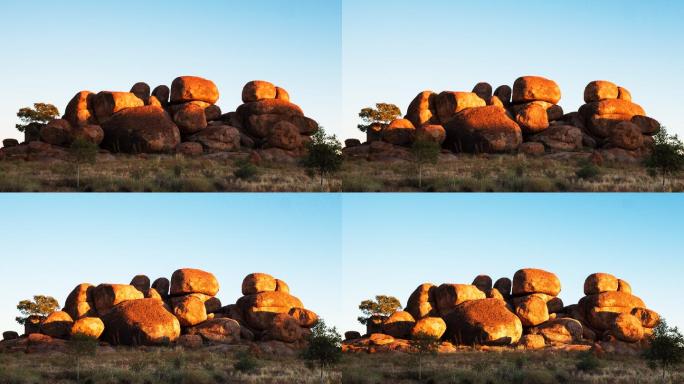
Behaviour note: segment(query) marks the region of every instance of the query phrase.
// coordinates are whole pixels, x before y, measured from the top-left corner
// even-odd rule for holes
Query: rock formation
[[[524,76],[515,80],[512,88],[507,85],[498,86],[493,92],[489,83],[478,83],[471,92],[444,91],[438,94],[428,90],[420,92],[410,103],[404,118],[393,121],[386,127],[378,126],[367,134],[367,142],[363,144],[352,141],[346,144],[344,152],[347,157],[374,160],[408,159],[410,155],[407,149],[417,140],[431,140],[442,145],[444,151],[456,153],[522,153],[533,156],[559,152],[596,152],[603,158],[614,161],[636,162],[649,154],[653,143],[651,136],[659,131],[660,124],[645,114],[643,108],[632,102],[630,91],[607,81],[593,81],[587,85],[584,95],[586,104],[579,108],[578,112],[565,113],[558,104],[561,99],[561,88],[552,80],[536,76]],[[387,145],[373,144],[380,141]]]
[[[170,86],[158,85],[150,94],[150,85],[141,82],[134,84],[129,92],[104,91],[97,93],[81,90],[69,102],[62,117],[33,129],[38,133],[21,144],[13,140],[5,140],[0,151],[0,158],[25,157],[31,151],[62,158],[67,156],[65,149],[77,138],[88,140],[105,150],[115,153],[180,153],[188,155],[198,155],[204,153],[246,151],[263,151],[262,158],[285,157],[298,157],[304,154],[311,135],[318,131],[318,123],[304,115],[300,107],[290,102],[290,95],[286,90],[265,81],[252,81],[246,84],[242,91],[243,104],[238,107],[236,111],[223,114],[220,107],[216,103],[219,99],[219,90],[212,81],[195,76],[182,76],[175,79]],[[37,141],[42,144],[29,149],[29,143]]]
[[[219,291],[219,283],[213,274],[201,270],[185,268],[174,272],[170,280],[161,277],[150,284],[150,279],[144,275],[136,275],[129,284],[102,284],[95,286],[85,283],[77,285],[68,296],[62,311],[57,311],[44,318],[37,318],[27,322],[25,334],[21,337],[15,332],[5,332],[0,347],[0,351],[26,348],[31,336],[44,345],[62,345],[59,340],[67,340],[74,335],[83,334],[113,345],[134,345],[159,346],[176,344],[188,347],[199,347],[206,344],[270,343],[271,347],[278,343],[286,350],[294,351],[304,346],[311,329],[319,319],[315,312],[305,308],[298,298],[290,294],[289,287],[285,282],[263,273],[254,273],[246,276],[242,284],[242,296],[233,304],[223,306],[216,295]]]
[[[440,341],[439,351],[446,352],[455,351],[458,346],[476,346],[484,349],[492,346],[531,349],[548,348],[570,350],[585,350],[593,348],[602,350],[635,353],[647,345],[648,339],[659,320],[659,315],[646,307],[643,301],[632,294],[628,283],[607,273],[596,273],[587,277],[584,286],[585,296],[576,304],[565,306],[558,296],[561,291],[561,283],[556,275],[547,271],[529,268],[517,271],[512,279],[500,278],[494,284],[488,275],[477,276],[471,284],[442,284],[438,286],[428,283],[419,285],[409,297],[405,308],[387,317],[378,316],[367,322],[365,335],[352,331],[346,332],[342,350],[349,352],[412,351],[412,339],[428,335]]]

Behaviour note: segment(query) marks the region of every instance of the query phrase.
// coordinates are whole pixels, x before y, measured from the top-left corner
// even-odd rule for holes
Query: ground
[[[240,153],[226,153],[213,156],[188,157],[181,155],[99,155],[95,164],[84,164],[81,169],[80,186],[77,187],[77,177],[76,166],[68,161],[58,160],[28,161],[16,159],[0,161],[0,191],[9,192],[50,192],[54,191],[65,192],[85,191],[100,192],[221,192],[225,191],[246,192],[290,192],[339,191],[342,187],[338,178],[325,179],[321,188],[319,176],[311,175],[295,161],[291,163],[262,161],[258,166],[245,165],[248,154]]]
[[[80,184],[77,188],[75,164],[62,160],[29,161],[14,159],[0,160],[0,191],[9,192],[32,191],[157,192],[220,192],[224,191],[247,192],[461,192],[629,192],[684,191],[684,173],[667,179],[663,188],[661,176],[653,175],[641,164],[617,163],[605,162],[598,167],[578,157],[530,157],[523,155],[442,155],[437,164],[426,166],[423,174],[422,187],[418,186],[418,177],[415,165],[408,161],[368,161],[361,159],[347,159],[338,174],[325,178],[321,188],[319,176],[311,174],[295,160],[291,162],[262,161],[257,165],[244,166],[247,153],[227,153],[189,158],[182,155],[99,155],[96,163],[82,166]]]
[[[667,180],[663,189],[662,178],[656,175],[650,175],[647,168],[640,164],[604,162],[601,166],[593,165],[580,154],[569,157],[553,156],[532,157],[524,155],[469,155],[441,155],[437,164],[427,166],[423,174],[422,187],[418,188],[418,175],[415,165],[407,161],[367,161],[363,159],[346,160],[341,175],[343,192],[387,192],[391,191],[412,192],[422,191],[435,192],[639,192],[684,191],[684,173]]]
[[[418,380],[418,363],[417,356],[403,353],[353,354],[346,354],[342,366],[342,380],[343,384],[412,383],[450,384],[527,383],[531,384],[572,383],[585,384],[604,383],[662,383],[662,372],[658,369],[653,371],[641,357],[609,354],[596,358],[586,352],[513,351],[501,352],[487,352],[469,351],[449,354],[425,355],[423,359],[422,380]],[[684,373],[680,367],[667,374],[665,383],[684,383]]]
[[[79,383],[128,384],[184,383],[189,384],[230,383],[242,384],[271,383],[320,383],[320,370],[308,368],[302,360],[294,356],[270,355],[249,358],[256,366],[249,368],[251,364],[236,365],[245,369],[237,369],[235,364],[243,359],[244,348],[239,346],[226,346],[218,349],[185,350],[181,348],[134,348],[99,349],[96,355],[81,358]],[[15,384],[52,383],[56,384],[77,382],[76,357],[67,353],[53,352],[43,353],[0,353],[0,384]],[[341,383],[341,375],[339,370],[327,370],[324,376],[324,384]]]

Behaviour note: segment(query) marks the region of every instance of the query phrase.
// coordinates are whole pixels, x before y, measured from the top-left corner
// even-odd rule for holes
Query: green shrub
[[[238,355],[238,359],[235,363],[233,367],[238,371],[245,373],[252,372],[258,368],[258,362],[250,353],[246,352],[240,352]]]
[[[596,177],[600,174],[600,168],[592,163],[588,162],[582,165],[576,172],[576,176],[581,179],[586,179],[584,180],[592,179]]]
[[[581,355],[579,359],[575,365],[578,370],[585,372],[590,372],[599,369],[601,365],[601,361],[591,352],[586,352]]]
[[[238,168],[234,172],[234,176],[242,180],[248,180],[254,178],[258,173],[258,169],[255,165],[248,161],[241,161],[237,163]]]

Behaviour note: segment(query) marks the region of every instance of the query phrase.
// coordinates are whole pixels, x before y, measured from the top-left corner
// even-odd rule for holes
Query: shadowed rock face
[[[177,340],[180,335],[181,330],[179,321],[173,314],[166,309],[162,303],[154,299],[141,299],[126,301],[116,306],[102,318],[105,325],[104,340],[116,345],[163,345]]]
[[[481,153],[488,153],[507,152],[516,150],[522,142],[522,133],[520,127],[506,115],[506,111],[494,105],[467,109],[457,114],[444,126],[446,133],[445,147],[456,152]]]
[[[517,342],[522,335],[522,325],[519,319],[507,309],[504,303],[496,299],[483,299],[465,302],[445,317],[447,328],[446,335],[460,344],[509,345]]]
[[[155,153],[171,152],[181,141],[179,130],[170,117],[162,108],[154,106],[144,106],[125,109],[112,116],[102,127],[105,133],[102,147],[113,152],[138,153],[144,152]]]

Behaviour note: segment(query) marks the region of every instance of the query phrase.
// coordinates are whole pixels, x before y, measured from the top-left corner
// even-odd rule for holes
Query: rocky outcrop
[[[246,276],[242,284],[244,295],[236,303],[223,306],[215,295],[219,292],[219,283],[212,273],[197,269],[185,268],[174,271],[170,279],[160,277],[150,284],[150,279],[144,275],[135,275],[129,284],[102,284],[95,286],[87,283],[79,284],[68,295],[64,311],[56,311],[45,318],[34,316],[27,321],[25,335],[21,337],[14,332],[5,332],[0,347],[0,351],[6,350],[4,343],[20,338],[25,339],[33,334],[43,350],[52,350],[51,345],[58,344],[61,349],[65,347],[64,341],[76,335],[87,336],[112,345],[181,346],[188,348],[198,348],[203,345],[247,343],[260,349],[262,344],[266,350],[276,349],[290,353],[306,345],[311,328],[318,322],[318,315],[305,307],[299,299],[289,293],[290,289],[286,282],[264,273],[254,273]]]
[[[234,111],[226,113],[216,104],[220,97],[217,85],[210,80],[194,76],[181,76],[172,81],[171,87],[159,85],[150,92],[150,86],[142,81],[134,84],[129,92],[107,91],[98,92],[80,91],[69,102],[62,118],[29,127],[26,131],[26,142],[21,144],[11,140],[3,142],[3,147],[0,151],[0,159],[21,157],[29,160],[47,158],[68,158],[68,153],[62,150],[68,147],[77,139],[83,139],[114,153],[175,153],[191,156],[220,152],[255,151],[263,154],[262,158],[270,158],[267,152],[278,151],[291,162],[304,155],[311,136],[318,130],[318,122],[304,115],[301,108],[291,102],[289,92],[266,81],[250,81],[242,90],[244,103]],[[41,156],[26,157],[28,143],[37,141],[50,146],[41,152]],[[439,137],[438,133],[430,131],[430,135]]]
[[[376,124],[367,129],[367,143],[350,142],[343,152],[348,159],[361,158],[371,161],[410,160],[410,154],[405,149],[412,146],[416,140],[428,140],[441,144],[444,150],[459,153],[505,153],[516,152],[530,156],[540,156],[562,152],[579,152],[591,149],[604,159],[617,162],[638,162],[650,153],[653,143],[651,136],[660,131],[660,122],[647,116],[642,107],[632,102],[632,96],[627,89],[606,81],[592,81],[585,89],[585,104],[576,112],[565,113],[560,105],[561,93],[559,85],[553,80],[538,76],[523,76],[514,81],[513,87],[501,85],[492,92],[492,86],[485,82],[477,83],[471,92],[445,91],[438,93],[428,90],[420,92],[410,103],[405,116],[388,124]],[[377,142],[376,149],[381,148],[382,155],[371,156],[371,145]]]
[[[527,268],[516,271],[512,279],[504,277],[492,282],[491,276],[477,275],[472,285],[447,283],[436,286],[428,282],[418,286],[409,297],[406,308],[388,316],[375,316],[368,320],[366,335],[352,331],[346,332],[342,350],[349,352],[413,351],[413,341],[425,337],[431,337],[440,342],[438,351],[454,351],[456,346],[474,346],[478,348],[493,346],[527,349],[556,348],[570,350],[587,350],[591,348],[614,350],[618,345],[629,351],[637,351],[645,346],[660,318],[656,312],[647,308],[641,299],[633,295],[627,282],[609,274],[597,273],[588,276],[584,285],[585,296],[576,304],[565,306],[560,298],[561,282],[554,273],[539,269]]]

